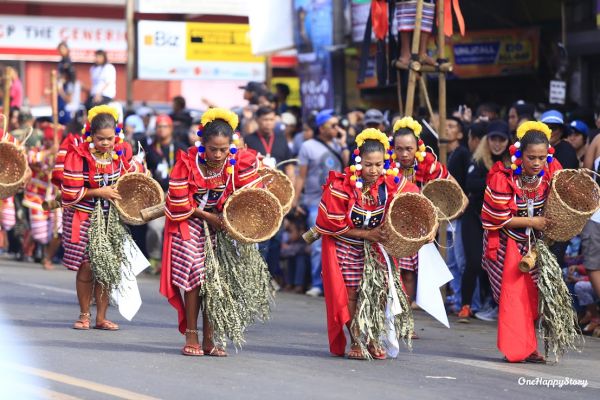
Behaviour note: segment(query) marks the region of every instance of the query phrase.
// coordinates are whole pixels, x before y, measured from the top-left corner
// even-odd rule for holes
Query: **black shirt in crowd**
[[[565,140],[562,140],[554,146],[555,150],[554,157],[560,162],[561,166],[565,169],[578,169],[580,166],[576,151],[570,143]]]
[[[471,161],[471,154],[467,148],[461,145],[449,154],[447,164],[449,173],[454,177],[459,184],[463,191],[466,193],[466,178],[469,165]]]
[[[288,160],[292,158],[292,153],[288,145],[285,135],[281,132],[273,132],[274,138],[270,151],[270,156],[275,158],[275,163]],[[269,152],[267,148],[270,143],[270,138],[260,138],[258,132],[256,132],[245,137],[244,140],[247,147],[260,153],[265,157]],[[264,141],[267,145],[266,147],[263,141]]]
[[[146,145],[146,160],[148,168],[151,172],[154,179],[157,180],[165,192],[168,190],[169,184],[169,175],[176,161],[177,154],[179,150],[187,151],[186,145],[178,141],[173,141],[167,145],[161,145],[158,143],[151,143]]]

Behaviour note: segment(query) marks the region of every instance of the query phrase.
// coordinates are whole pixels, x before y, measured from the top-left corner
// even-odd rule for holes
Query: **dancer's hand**
[[[383,241],[384,240],[386,236],[383,231],[384,230],[380,227],[367,231],[365,239],[370,241],[373,242],[379,243]]]
[[[103,198],[107,200],[121,200],[122,198],[115,186],[105,186],[98,189],[97,196]]]
[[[544,231],[546,228],[547,224],[547,220],[545,217],[541,217],[537,216],[539,217],[532,217],[531,220],[531,227],[539,231]]]

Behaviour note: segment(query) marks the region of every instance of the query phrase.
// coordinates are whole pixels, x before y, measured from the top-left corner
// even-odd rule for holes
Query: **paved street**
[[[115,332],[72,330],[71,325],[78,315],[74,288],[75,274],[66,270],[44,271],[36,265],[16,263],[0,257],[0,399],[26,398],[81,399],[271,399],[490,399],[501,398],[600,399],[600,340],[588,338],[583,354],[570,353],[557,365],[506,364],[495,348],[495,324],[476,321],[468,325],[457,324],[452,316],[450,331],[420,311],[415,316],[420,339],[414,342],[413,353],[402,350],[397,360],[362,362],[330,357],[328,353],[323,300],[288,294],[278,294],[272,318],[267,324],[254,326],[247,334],[247,343],[239,353],[230,348],[230,357],[223,359],[208,357],[192,358],[179,355],[184,339],[176,330],[176,313],[158,293],[158,278],[145,276],[139,280],[144,304],[133,322],[124,321],[115,309],[109,310],[109,317],[120,324],[122,330]],[[519,377],[527,378],[587,379],[588,387],[570,386],[559,388],[519,385]]]

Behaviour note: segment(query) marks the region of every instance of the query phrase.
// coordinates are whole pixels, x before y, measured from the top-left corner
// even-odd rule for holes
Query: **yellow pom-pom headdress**
[[[393,131],[394,133],[403,128],[407,128],[411,130],[418,139],[422,131],[422,127],[420,123],[415,120],[412,117],[408,116],[402,118],[395,123],[393,127]]]
[[[202,115],[200,128],[197,132],[197,137],[202,138],[202,128],[215,120],[220,119],[228,123],[235,132],[238,125],[239,119],[237,114],[229,110],[221,108],[211,108]],[[230,154],[228,160],[229,165],[226,169],[227,174],[231,175],[234,171],[234,165],[236,164],[235,155],[237,152],[237,147],[240,141],[239,133],[234,133],[232,137],[232,142],[229,150]],[[199,140],[194,143],[198,150],[198,161],[202,164],[206,164],[205,148],[200,140]]]
[[[356,138],[357,149],[355,149],[352,156],[355,164],[350,167],[350,171],[354,173],[350,178],[351,182],[360,190],[363,186],[363,181],[360,177],[362,167],[361,163],[362,159],[360,156],[360,147],[368,140],[374,140],[380,142],[384,148],[384,174],[393,175],[395,183],[399,183],[401,179],[397,176],[399,173],[399,168],[390,169],[391,160],[395,160],[396,156],[390,146],[390,139],[381,131],[375,128],[367,128],[360,133]]]
[[[91,131],[91,123],[99,114],[110,114],[114,119],[116,124],[115,133],[117,137],[115,141],[115,147],[116,153],[113,154],[113,159],[117,160],[123,153],[122,145],[125,137],[122,131],[122,126],[118,123],[119,117],[119,113],[117,109],[108,105],[100,105],[92,108],[88,111],[86,124],[82,131],[85,136],[85,140],[89,143],[88,147],[93,150],[95,146],[92,142]]]
[[[205,112],[202,116],[201,121],[203,127],[217,119],[225,120],[231,127],[235,131],[238,125],[239,121],[237,114],[229,110],[221,108],[211,108]]]
[[[510,146],[509,151],[511,155],[511,168],[514,172],[514,174],[519,175],[522,173],[522,161],[521,140],[530,132],[534,131],[543,133],[549,141],[551,137],[552,131],[545,123],[538,121],[526,121],[518,127],[516,136],[518,141],[514,143],[514,145]],[[553,161],[555,149],[549,144],[547,160],[547,164]],[[544,170],[542,169],[539,174],[540,177],[544,175]]]
[[[420,139],[420,135],[422,131],[422,127],[420,123],[409,116],[402,118],[395,123],[393,129],[394,134],[401,129],[406,128],[411,130],[417,139],[417,151],[415,155],[415,158],[418,163],[422,163],[425,158],[426,154],[426,147],[422,139]]]
[[[390,146],[388,137],[384,133],[379,130],[375,128],[369,128],[362,131],[356,138],[356,143],[359,148],[363,145],[366,140],[375,140],[381,142],[387,152]]]

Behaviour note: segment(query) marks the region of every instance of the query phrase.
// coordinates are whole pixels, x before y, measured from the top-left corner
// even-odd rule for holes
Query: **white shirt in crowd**
[[[90,74],[92,82],[91,95],[93,96],[99,93],[103,96],[113,99],[116,95],[116,69],[111,63],[107,63],[103,65],[95,65],[90,68]]]

